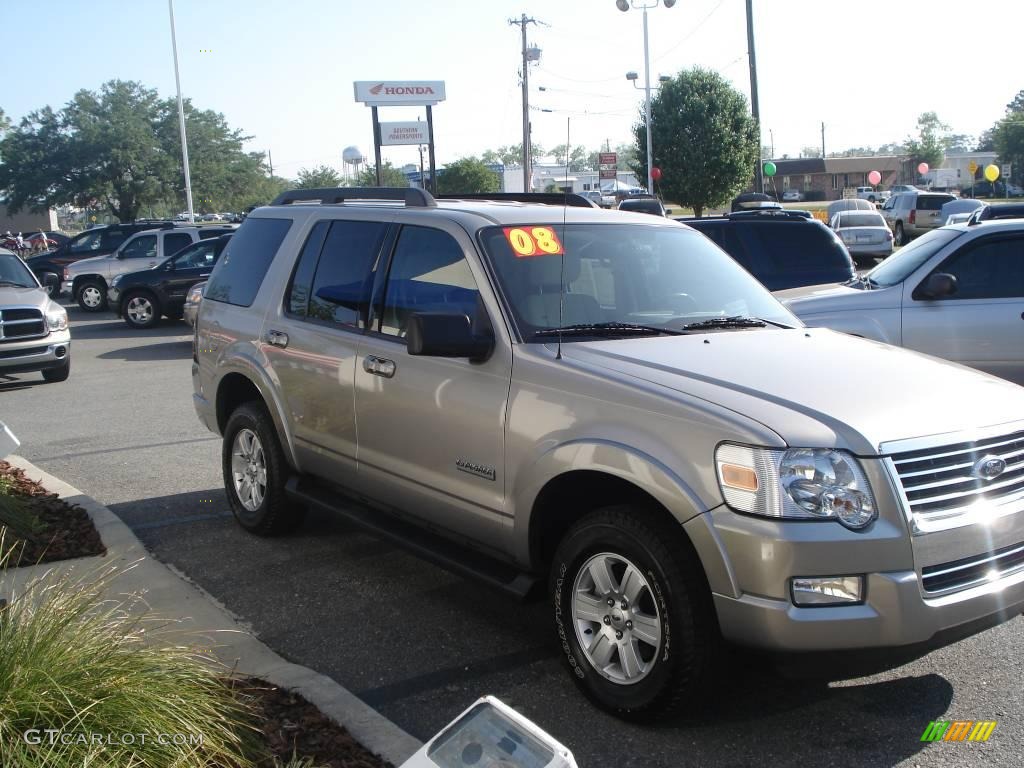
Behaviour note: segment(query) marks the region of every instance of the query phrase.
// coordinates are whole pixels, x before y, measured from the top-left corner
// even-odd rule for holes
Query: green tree
[[[476,157],[466,157],[447,165],[438,177],[438,191],[443,194],[464,194],[498,192],[500,188],[500,181],[497,173],[489,168],[486,164]]]
[[[949,130],[949,126],[942,122],[935,112],[925,112],[920,115],[917,122],[918,137],[908,137],[905,143],[905,151],[914,166],[922,162],[934,167],[939,167],[944,160],[945,152],[944,139]]]
[[[758,128],[751,116],[745,97],[717,73],[699,68],[682,72],[662,85],[651,104],[651,123],[655,165],[663,171],[659,187],[664,197],[694,210],[696,216],[700,217],[706,207],[724,204],[751,181],[759,150]],[[632,168],[639,178],[646,179],[646,125],[642,108],[635,129],[637,156]]]
[[[302,189],[328,188],[342,186],[342,177],[336,170],[327,165],[322,164],[313,168],[303,168],[299,170],[295,188]]]
[[[11,126],[11,122],[4,112],[5,111],[0,107],[0,137],[9,130]]]
[[[570,170],[575,172],[598,167],[595,161],[592,165],[586,148],[582,145],[571,147],[567,144],[561,144],[554,147],[551,152],[555,157],[558,164],[564,165],[568,164]]]
[[[510,166],[521,167],[522,161],[522,142],[512,145],[499,147],[497,150],[488,150],[483,152],[480,159],[486,164],[502,164],[506,166]],[[543,157],[546,153],[542,146],[531,141],[531,156],[535,162],[537,158]]]
[[[1011,180],[1019,180],[1024,178],[1024,123],[1024,90],[1021,90],[1007,106],[1005,115],[988,131],[982,135],[990,140],[990,149],[998,153],[1001,162],[1012,164],[1012,173]]]
[[[822,158],[822,153],[820,147],[808,145],[801,148],[799,155],[802,158]]]
[[[136,82],[113,80],[104,84],[98,93],[82,89],[58,112],[48,106],[31,113],[0,140],[0,188],[13,212],[26,207],[36,211],[63,204],[104,209],[121,221],[135,220],[141,210],[183,206],[185,198],[176,99],[160,99],[157,92]],[[193,193],[197,206],[209,210],[223,210],[246,196],[265,174],[262,153],[244,153],[242,146],[247,137],[229,127],[220,113],[194,109],[188,100],[185,104]]]
[[[386,161],[381,164],[381,186],[386,187],[408,187],[409,183],[407,178],[400,170],[395,167],[390,162]],[[369,187],[378,186],[376,176],[376,166],[371,165],[367,165],[358,178],[358,186]]]

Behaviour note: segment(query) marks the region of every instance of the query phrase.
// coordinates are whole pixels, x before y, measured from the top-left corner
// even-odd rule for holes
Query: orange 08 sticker
[[[559,255],[563,253],[563,247],[554,230],[550,227],[505,227],[503,231],[516,257],[521,258],[550,255]]]

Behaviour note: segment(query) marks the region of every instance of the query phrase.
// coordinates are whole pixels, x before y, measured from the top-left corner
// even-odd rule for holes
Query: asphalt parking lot
[[[88,315],[70,307],[73,337],[73,370],[67,383],[45,385],[37,373],[0,379],[0,416],[23,442],[20,454],[104,503],[125,520],[158,558],[179,569],[246,621],[263,640],[285,657],[329,675],[418,738],[426,739],[482,693],[490,693],[521,709],[573,750],[580,766],[739,766],[760,764],[815,766],[1024,766],[1024,619],[1020,618],[881,674],[845,679],[850,669],[838,661],[831,680],[782,676],[766,658],[730,655],[717,696],[697,707],[699,716],[648,728],[624,723],[595,710],[581,697],[561,668],[546,603],[520,605],[349,528],[335,518],[313,513],[296,535],[273,541],[244,534],[232,521],[221,485],[219,439],[201,428],[191,407],[190,330],[184,323],[166,323],[148,332],[133,331],[110,314]],[[988,743],[922,743],[919,738],[930,720],[998,720]]]

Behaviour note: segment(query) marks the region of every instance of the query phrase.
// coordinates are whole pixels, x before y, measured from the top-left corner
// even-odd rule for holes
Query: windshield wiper
[[[777,327],[788,328],[789,326],[773,321],[757,318],[738,316],[730,316],[728,317],[712,318],[696,322],[689,323],[682,326],[683,331],[716,328],[740,328],[765,327],[770,324]]]
[[[594,323],[576,324],[555,328],[542,329],[534,333],[532,337],[566,335],[610,335],[633,334],[683,335],[684,332],[667,328],[618,322]]]

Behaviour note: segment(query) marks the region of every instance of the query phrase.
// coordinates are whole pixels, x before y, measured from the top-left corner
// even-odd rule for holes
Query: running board
[[[519,601],[525,601],[536,596],[540,582],[538,578],[432,532],[384,512],[374,510],[354,500],[308,480],[294,476],[286,483],[286,493],[294,500],[339,515],[365,531],[403,547],[420,557],[454,573],[479,581]]]

